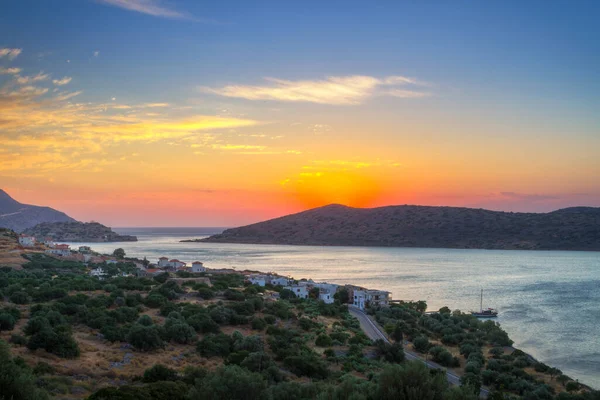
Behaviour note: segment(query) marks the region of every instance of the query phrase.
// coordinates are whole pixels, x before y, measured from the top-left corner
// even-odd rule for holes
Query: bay
[[[530,354],[539,360],[560,369],[566,374],[600,390],[600,252],[471,250],[402,248],[302,246],[198,243],[180,243],[182,239],[198,238],[221,232],[222,228],[116,228],[116,232],[138,236],[139,242],[107,243],[73,243],[72,246],[89,245],[96,251],[110,254],[117,247],[123,248],[128,256],[145,257],[155,263],[161,255],[187,262],[201,261],[209,268],[228,268],[257,270],[335,283],[350,283],[370,288],[389,290],[394,299],[427,301],[429,311],[444,306],[465,311],[479,309],[480,290],[484,289],[484,307],[495,307],[501,312],[497,320],[515,342],[515,346]]]

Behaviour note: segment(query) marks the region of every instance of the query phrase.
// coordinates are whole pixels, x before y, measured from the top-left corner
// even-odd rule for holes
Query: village
[[[151,277],[166,273],[179,280],[178,276],[191,276],[204,277],[204,282],[210,285],[210,276],[214,274],[227,274],[234,273],[244,275],[246,282],[263,287],[278,287],[282,290],[289,290],[296,298],[306,299],[310,297],[317,298],[327,304],[332,304],[335,300],[335,294],[343,288],[348,292],[348,303],[362,310],[369,306],[379,306],[386,307],[392,302],[390,291],[370,289],[353,285],[341,285],[324,282],[316,282],[311,279],[296,279],[271,272],[267,273],[261,273],[254,271],[237,271],[233,269],[218,269],[206,268],[201,261],[193,261],[190,266],[185,262],[167,257],[160,257],[155,264],[146,260],[122,259],[114,255],[104,255],[94,252],[90,246],[79,246],[77,250],[71,249],[70,245],[55,243],[49,236],[39,240],[32,236],[21,234],[19,238],[19,244],[24,248],[43,250],[45,254],[65,260],[81,262],[89,267],[89,274],[101,280],[107,279],[111,277],[107,269],[108,265],[116,265],[120,263],[132,264],[134,268],[130,270],[120,272],[119,276]],[[280,291],[266,292],[272,297],[277,299],[280,295]]]

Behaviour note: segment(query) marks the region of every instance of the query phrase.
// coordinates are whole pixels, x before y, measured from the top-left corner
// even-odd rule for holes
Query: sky
[[[441,1],[414,2],[314,1],[292,2],[270,1],[102,0],[4,1],[0,5],[0,187],[22,203],[52,206],[83,222],[93,220],[112,226],[236,226],[332,203],[361,207],[407,204],[461,206],[510,211],[545,212],[569,206],[600,206],[600,4],[596,1]]]

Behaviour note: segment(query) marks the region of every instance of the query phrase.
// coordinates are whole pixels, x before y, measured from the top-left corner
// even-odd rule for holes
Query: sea
[[[162,255],[186,262],[201,261],[209,268],[226,268],[258,270],[264,272],[273,272],[298,279],[303,278],[342,284],[348,283],[370,288],[390,291],[394,300],[426,300],[429,310],[437,310],[443,306],[464,311],[478,310],[480,306],[480,293],[483,288],[483,306],[496,308],[500,312],[497,320],[515,342],[514,346],[530,354],[540,361],[558,368],[566,374],[596,389],[600,389],[600,252],[554,251],[525,251],[359,247],[302,246],[200,243],[183,243],[179,240],[206,237],[211,234],[220,233],[224,228],[115,228],[115,232],[138,236],[138,242],[104,243],[72,243],[73,246],[90,245],[96,252],[109,253],[121,246],[128,256],[146,258],[155,263]]]

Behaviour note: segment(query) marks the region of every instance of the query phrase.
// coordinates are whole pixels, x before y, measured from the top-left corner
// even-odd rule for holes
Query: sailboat
[[[470,314],[478,318],[496,318],[498,315],[498,311],[492,308],[483,309],[483,289],[481,289],[480,306],[480,312],[474,311],[473,310]]]

